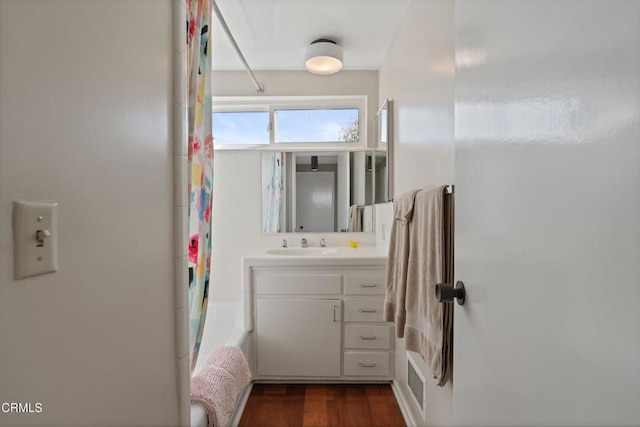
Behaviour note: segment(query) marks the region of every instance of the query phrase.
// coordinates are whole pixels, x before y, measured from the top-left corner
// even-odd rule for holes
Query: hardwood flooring
[[[380,426],[389,427],[406,425],[390,385],[385,384],[254,384],[240,421],[239,426],[300,426],[304,427],[327,426]]]

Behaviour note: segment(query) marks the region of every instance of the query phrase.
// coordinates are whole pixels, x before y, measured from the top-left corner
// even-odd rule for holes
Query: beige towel
[[[348,232],[362,232],[363,214],[363,206],[353,205],[349,207],[349,217]]]
[[[191,402],[197,403],[203,406],[207,415],[209,427],[222,426],[228,426],[238,398],[251,380],[251,374],[245,357],[241,349],[237,346],[217,347],[206,361],[201,371],[191,379]]]
[[[414,199],[419,190],[411,190],[395,198],[393,206],[393,220],[390,233],[386,280],[386,290],[383,316],[385,321],[395,322],[396,336],[400,338],[404,336],[405,319],[406,315],[405,304],[407,264],[409,255],[409,222],[411,221],[414,209]]]
[[[453,246],[452,242],[453,228],[453,197],[444,197],[445,185],[420,192],[415,196],[413,217],[409,229],[409,257],[407,267],[405,309],[406,307],[405,341],[406,349],[421,354],[430,368],[433,376],[439,385],[444,385],[451,374],[451,355],[452,309],[450,305],[438,303],[435,297],[435,283],[451,283],[453,276]]]

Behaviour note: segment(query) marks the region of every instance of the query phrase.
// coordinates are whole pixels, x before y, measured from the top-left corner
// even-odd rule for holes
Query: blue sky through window
[[[350,108],[340,109],[275,110],[276,129],[275,142],[285,143],[334,142],[339,142],[341,130],[348,127],[353,121],[358,119],[358,109]],[[269,134],[268,127],[269,113],[265,111],[259,112],[213,112],[213,133],[215,144],[225,145],[258,144],[269,144]]]
[[[269,112],[214,112],[212,121],[214,141],[215,144],[229,145],[252,144],[269,144],[269,133],[268,129],[269,119]]]
[[[333,109],[317,110],[276,110],[277,133],[275,137],[275,142],[339,142],[341,129],[349,127],[350,123],[358,118],[358,109]]]

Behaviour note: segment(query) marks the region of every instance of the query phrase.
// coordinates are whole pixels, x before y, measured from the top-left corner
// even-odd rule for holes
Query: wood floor
[[[238,426],[382,426],[389,427],[406,425],[390,385],[384,384],[254,384]]]

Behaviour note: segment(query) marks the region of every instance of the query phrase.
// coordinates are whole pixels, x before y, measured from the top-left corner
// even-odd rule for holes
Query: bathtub
[[[201,370],[208,357],[215,348],[222,346],[239,346],[249,361],[249,332],[242,328],[242,307],[240,302],[209,302],[199,356],[193,374],[194,375]],[[191,404],[191,427],[207,427],[207,417],[203,408],[197,404]],[[244,394],[239,397],[235,414],[231,421],[237,423],[247,397],[249,390],[245,390]]]

